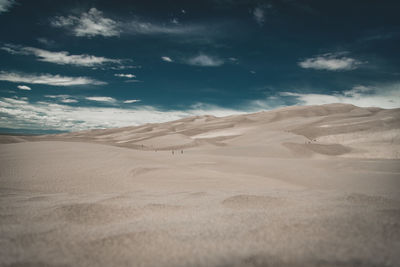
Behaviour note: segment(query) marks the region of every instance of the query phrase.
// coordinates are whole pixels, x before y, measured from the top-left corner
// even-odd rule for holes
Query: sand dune
[[[0,266],[399,266],[400,260],[400,109],[361,108],[350,105],[333,104],[320,106],[290,107],[271,111],[219,118],[211,116],[199,116],[166,123],[42,136],[0,136]]]

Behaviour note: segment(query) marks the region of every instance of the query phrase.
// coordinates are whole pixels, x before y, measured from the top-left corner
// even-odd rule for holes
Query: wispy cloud
[[[114,76],[124,78],[130,78],[128,79],[134,78],[137,76],[133,74],[114,74]]]
[[[9,44],[4,44],[0,49],[8,52],[12,54],[23,55],[32,55],[37,57],[39,61],[48,62],[63,65],[72,65],[90,67],[102,65],[106,63],[110,63],[119,64],[123,61],[119,59],[113,59],[84,54],[80,55],[70,55],[69,52],[65,51],[54,52],[42,49],[31,47],[27,47]]]
[[[155,22],[146,22],[136,19],[122,24],[121,23],[124,33],[133,34],[156,35],[162,34],[177,35],[181,35],[194,34],[205,31],[203,27],[198,25],[185,25],[178,23],[172,22],[168,24],[164,24]]]
[[[59,101],[63,103],[76,103],[79,101],[70,95],[45,95],[44,97],[53,99],[57,99]]]
[[[47,47],[50,47],[55,46],[55,41],[51,40],[47,38],[41,37],[40,37],[36,39],[39,43]]]
[[[298,63],[300,67],[308,69],[324,70],[335,71],[339,71],[352,70],[357,68],[362,62],[350,57],[344,56],[348,53],[344,52],[339,53],[329,53],[308,58]]]
[[[26,90],[30,91],[31,89],[31,88],[25,85],[18,85],[17,88],[21,90]]]
[[[130,99],[132,100],[127,100],[123,101],[123,103],[128,104],[139,102],[142,100],[134,99]]]
[[[255,7],[257,8],[254,8],[252,13],[255,20],[259,25],[263,25],[265,21],[265,16],[263,8],[259,7]]]
[[[54,98],[52,99],[59,98],[68,98],[72,96],[69,95],[44,95],[44,97],[49,98]]]
[[[210,67],[215,67],[220,66],[224,64],[224,61],[221,59],[209,55],[203,54],[201,54],[199,55],[188,59],[184,62],[187,64],[195,66]]]
[[[39,74],[41,75],[10,72],[0,71],[0,80],[18,83],[40,84],[44,84],[56,86],[63,86],[86,85],[103,85],[108,83],[101,81],[97,80],[86,77],[71,77],[58,75],[46,74]]]
[[[358,85],[350,89],[340,93],[328,94],[301,93],[285,92],[280,93],[280,96],[285,97],[291,97],[296,99],[299,104],[304,105],[316,105],[334,103],[344,103],[351,104],[362,107],[370,107],[393,108],[400,108],[400,82],[395,82],[393,83],[379,84],[370,86]]]
[[[97,96],[99,97],[85,97],[86,100],[94,101],[98,102],[115,103],[118,101],[115,98],[102,96]]]
[[[75,36],[82,37],[87,37],[102,36],[106,37],[119,36],[120,34],[120,28],[118,22],[115,21],[109,18],[104,17],[103,13],[95,8],[91,8],[88,12],[84,12],[79,16],[70,15],[68,16],[60,16],[56,17],[51,20],[51,26],[61,28],[66,28],[71,30]]]
[[[166,56],[163,56],[160,58],[164,61],[169,62],[173,62],[173,61],[170,57]]]
[[[14,0],[0,0],[0,13],[6,12],[10,10],[9,9],[17,2]]]
[[[79,101],[75,99],[71,99],[67,98],[65,99],[64,99],[59,100],[63,103],[76,103]]]
[[[119,21],[108,18],[104,16],[103,12],[95,8],[92,8],[87,11],[79,15],[59,16],[52,18],[50,22],[53,27],[69,29],[76,37],[88,37],[90,38],[96,36],[111,37],[118,36],[121,34],[141,34],[146,35],[169,34],[173,35],[192,34],[198,33],[199,31],[204,32],[204,27],[197,25],[184,25],[175,20],[168,23],[164,23],[144,21],[138,18],[135,18],[131,20]]]

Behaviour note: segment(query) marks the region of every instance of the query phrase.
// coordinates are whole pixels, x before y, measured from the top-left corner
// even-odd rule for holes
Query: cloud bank
[[[338,93],[329,95],[327,94],[311,94],[287,92],[281,92],[279,96],[286,97],[291,97],[297,100],[298,104],[305,105],[317,105],[333,103],[342,103],[351,104],[362,107],[398,108],[400,108],[400,82],[396,82],[394,83],[383,84],[372,86],[365,86],[361,85],[355,86],[351,89]]]
[[[54,130],[75,131],[99,128],[109,128],[140,125],[147,123],[157,123],[175,120],[190,116],[211,114],[217,116],[224,116],[244,113],[234,110],[221,108],[216,106],[208,105],[196,105],[191,108],[184,110],[175,110],[165,111],[149,106],[138,106],[134,108],[102,107],[80,107],[61,104],[57,104],[45,101],[33,103],[29,103],[28,101],[2,97],[0,100],[0,127],[9,128],[22,128]]]

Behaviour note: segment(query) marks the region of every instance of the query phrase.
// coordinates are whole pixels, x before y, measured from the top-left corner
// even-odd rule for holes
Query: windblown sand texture
[[[306,266],[400,266],[400,109],[386,110],[375,108],[361,108],[340,103],[320,106],[290,107],[271,111],[219,118],[208,116],[193,117],[167,123],[35,137],[19,136],[0,136],[0,266]]]

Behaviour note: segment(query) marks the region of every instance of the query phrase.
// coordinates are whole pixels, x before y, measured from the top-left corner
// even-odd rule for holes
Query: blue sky
[[[399,1],[298,1],[290,0],[268,1],[230,0],[189,1],[44,1],[0,0],[0,131],[4,132],[19,128],[21,132],[71,131],[95,128],[117,127],[167,121],[189,116],[208,114],[219,116],[251,112],[291,105],[310,105],[340,102],[358,105],[391,108],[400,107],[400,36]]]

